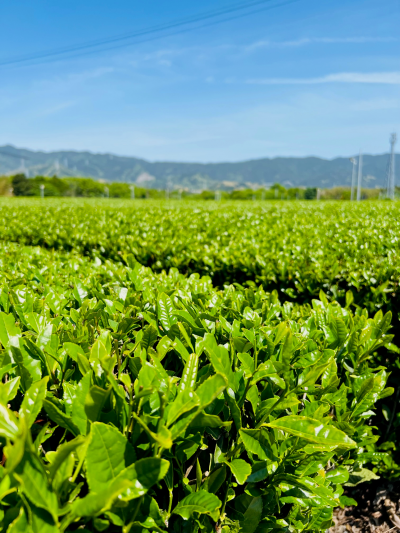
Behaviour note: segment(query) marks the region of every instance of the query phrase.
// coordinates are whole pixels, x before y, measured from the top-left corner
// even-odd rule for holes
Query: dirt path
[[[346,491],[346,495],[353,498],[358,502],[358,506],[347,507],[344,509],[337,509],[334,514],[335,527],[330,528],[329,533],[385,533],[391,531],[395,532],[400,531],[400,482],[391,483],[380,480],[366,484],[361,484],[353,488]]]

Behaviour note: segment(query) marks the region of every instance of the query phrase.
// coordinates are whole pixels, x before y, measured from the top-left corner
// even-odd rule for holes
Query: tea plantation
[[[344,492],[346,488],[381,476],[391,481],[399,477],[400,371],[398,341],[400,250],[400,208],[394,203],[262,202],[258,203],[46,200],[11,198],[0,202],[0,453],[0,531],[12,533],[94,532],[285,533],[326,531],[330,526],[334,507],[355,504]]]

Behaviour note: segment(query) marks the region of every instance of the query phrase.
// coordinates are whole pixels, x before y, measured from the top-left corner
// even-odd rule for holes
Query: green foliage
[[[12,196],[12,177],[8,176],[1,176],[0,174],[0,196]]]
[[[55,177],[37,176],[29,179],[23,174],[17,174],[11,178],[11,185],[14,196],[25,196],[29,197],[36,196],[41,196],[40,185],[44,185],[44,197],[69,197],[100,198],[106,196],[105,186],[107,186],[109,190],[108,194],[110,198],[131,198],[131,192],[129,183],[119,183],[115,182],[108,184],[97,181],[91,178],[79,177],[69,177],[61,178]],[[164,197],[164,192],[151,189],[146,189],[139,187],[135,187],[135,194],[136,198],[155,198]],[[0,189],[0,195],[9,195],[10,182],[6,181]]]
[[[131,198],[131,185],[135,186],[135,198],[142,199],[155,199],[166,198],[166,193],[164,189],[148,189],[124,182],[106,182],[102,179],[98,180],[87,177],[67,177],[59,178],[55,176],[51,177],[39,176],[29,179],[23,174],[17,174],[11,178],[14,182],[14,196],[40,196],[40,184],[45,185],[44,196],[57,196],[93,198],[105,197],[126,199]],[[227,200],[315,200],[317,196],[317,188],[292,187],[287,189],[283,185],[276,183],[271,188],[220,190],[220,199]],[[199,192],[191,192],[191,188],[176,187],[168,193],[169,199],[216,200],[216,190],[203,190]],[[327,200],[350,200],[350,187],[334,187],[329,189],[321,189],[320,199]],[[376,189],[362,189],[361,199],[379,199],[384,190]],[[10,178],[0,176],[0,196],[10,196]],[[109,191],[106,195],[106,186]]]
[[[22,174],[17,174],[11,177],[11,183],[13,190],[13,194],[16,196],[32,196],[31,192],[30,183],[24,174],[20,173]]]
[[[62,178],[69,186],[69,196],[84,197],[90,198],[93,197],[103,197],[105,194],[104,187],[105,187],[104,183],[99,182],[89,178],[80,177],[82,178]]]
[[[36,176],[35,178],[29,179],[23,174],[18,174],[12,177],[11,182],[14,196],[40,196],[41,192],[40,189],[40,185],[44,185],[44,196],[64,196],[70,194],[70,188],[67,182],[55,176],[51,177]]]
[[[117,201],[109,200],[98,203],[83,203],[70,200],[38,202],[29,199],[0,204],[0,236],[2,240],[42,246],[53,249],[74,250],[81,254],[124,262],[125,255],[131,252],[140,263],[157,271],[174,267],[186,274],[197,273],[211,276],[214,284],[256,282],[268,290],[276,289],[287,299],[310,303],[323,289],[327,296],[347,306],[346,293],[351,290],[353,299],[348,305],[365,307],[371,312],[378,309],[393,310],[395,317],[400,310],[395,297],[399,290],[398,275],[400,251],[398,207],[388,203],[353,205],[348,204],[312,203],[258,204],[244,209],[242,204],[210,202],[193,205],[173,203]]]
[[[110,197],[115,198],[130,198],[131,196],[131,192],[129,184],[125,183],[110,183],[109,188],[109,193]]]
[[[158,531],[187,532],[214,531],[260,533],[266,531],[324,531],[330,526],[333,508],[341,504],[342,485],[368,479],[367,454],[376,454],[374,428],[370,423],[376,401],[394,392],[385,388],[387,373],[383,365],[377,367],[370,357],[377,352],[384,358],[393,337],[389,333],[391,315],[379,312],[370,318],[366,310],[346,308],[328,300],[324,294],[310,305],[281,304],[276,291],[229,285],[220,290],[213,287],[209,278],[194,274],[186,278],[175,269],[157,275],[127,254],[125,265],[67,254],[9,246],[0,251],[0,267],[4,274],[0,286],[0,442],[5,461],[0,470],[0,526],[3,531],[53,532],[92,531],[129,532]]]
[[[316,198],[317,196],[317,189],[315,188],[307,188],[304,192],[304,199],[308,200],[312,200]]]

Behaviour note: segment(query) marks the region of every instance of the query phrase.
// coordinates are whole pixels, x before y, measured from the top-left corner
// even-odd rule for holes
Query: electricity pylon
[[[350,162],[352,163],[352,171],[351,190],[351,201],[355,200],[354,199],[356,183],[356,168],[357,162],[355,158],[350,158]]]
[[[392,133],[390,139],[391,149],[389,167],[388,171],[387,184],[387,197],[392,200],[394,200],[395,182],[395,146],[397,139],[396,133]]]
[[[360,149],[359,159],[358,174],[357,193],[357,201],[360,201],[361,199],[362,176],[362,170],[363,158],[361,150]]]

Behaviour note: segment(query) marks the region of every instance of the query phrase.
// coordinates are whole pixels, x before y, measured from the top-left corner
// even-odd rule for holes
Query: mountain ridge
[[[350,186],[352,173],[350,158],[342,157],[326,159],[315,156],[299,157],[280,157],[255,159],[239,162],[204,163],[149,161],[135,157],[70,150],[48,152],[17,148],[11,145],[0,146],[0,174],[9,175],[22,171],[31,177],[35,175],[82,176],[91,177],[101,181],[134,183],[140,186],[163,189],[174,189],[181,188],[193,191],[208,189],[224,189],[268,187],[275,183],[280,183],[288,187],[313,187],[330,188],[336,186]],[[389,154],[367,155],[363,156],[363,187],[385,187]],[[396,163],[400,163],[400,157],[396,154]]]

